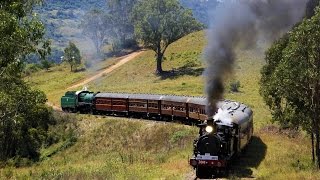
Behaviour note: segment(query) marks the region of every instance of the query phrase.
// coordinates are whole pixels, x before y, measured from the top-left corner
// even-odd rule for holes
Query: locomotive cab
[[[92,102],[94,98],[94,93],[86,90],[83,90],[79,91],[70,91],[66,92],[64,96],[61,97],[61,106],[63,111],[75,112],[80,111],[85,112],[89,112],[92,108]]]

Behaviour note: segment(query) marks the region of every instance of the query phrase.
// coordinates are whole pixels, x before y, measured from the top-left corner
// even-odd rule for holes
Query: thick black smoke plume
[[[247,47],[254,47],[259,39],[271,42],[280,36],[295,24],[302,19],[304,13],[307,0],[225,0],[217,7],[214,13],[210,30],[208,32],[208,44],[205,50],[205,59],[207,67],[205,71],[206,85],[205,89],[208,101],[207,110],[207,116],[212,117],[216,110],[216,102],[223,98],[224,86],[224,80],[232,71],[236,55],[234,50],[239,44],[244,45]]]

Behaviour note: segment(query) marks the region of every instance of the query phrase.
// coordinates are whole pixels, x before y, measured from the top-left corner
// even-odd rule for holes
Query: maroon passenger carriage
[[[196,97],[180,96],[166,95],[144,94],[136,94],[114,93],[97,93],[94,98],[93,102],[94,112],[97,113],[111,113],[127,115],[143,116],[148,117],[153,117],[161,119],[172,120],[176,119],[182,121],[186,123],[199,123],[207,119],[207,115],[205,113],[205,106],[206,102],[204,97]]]

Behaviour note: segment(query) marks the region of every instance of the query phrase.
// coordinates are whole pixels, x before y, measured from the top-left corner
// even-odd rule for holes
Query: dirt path
[[[109,67],[95,75],[92,76],[79,82],[78,83],[71,86],[66,89],[68,90],[73,89],[79,87],[79,86],[83,86],[103,76],[104,75],[109,73],[133,59],[142,53],[144,51],[137,51],[139,52],[134,52],[130,54],[123,57],[122,58],[121,60],[114,65],[110,67]]]
[[[107,68],[98,73],[75,84],[67,88],[67,90],[73,89],[79,87],[79,86],[83,86],[103,76],[104,75],[109,73],[133,59],[142,53],[144,51],[138,51],[119,58],[121,59],[121,60],[115,64],[110,67]],[[55,105],[49,102],[45,103],[49,106],[51,106],[54,110],[58,111],[62,111],[60,106],[55,106]]]

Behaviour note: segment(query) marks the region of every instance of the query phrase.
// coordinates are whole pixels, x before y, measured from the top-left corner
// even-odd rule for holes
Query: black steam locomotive
[[[198,125],[200,129],[198,139],[195,140],[194,145],[194,154],[190,161],[190,165],[195,168],[197,177],[202,178],[209,178],[214,175],[227,172],[230,161],[233,157],[244,149],[251,139],[253,132],[253,112],[248,106],[236,102],[222,103],[217,113],[213,118],[209,118],[205,123]]]

